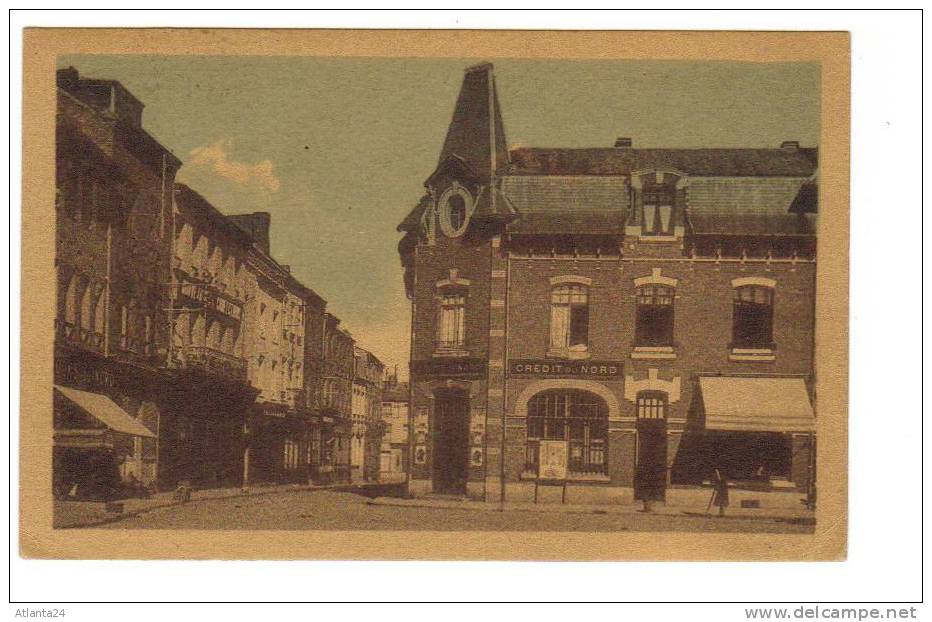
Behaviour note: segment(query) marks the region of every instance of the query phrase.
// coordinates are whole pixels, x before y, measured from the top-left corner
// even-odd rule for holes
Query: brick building
[[[515,500],[534,498],[541,483],[565,483],[571,499],[665,499],[679,489],[706,485],[717,467],[740,488],[806,491],[814,471],[814,313],[817,150],[789,141],[776,148],[722,149],[640,149],[624,137],[605,149],[507,149],[491,64],[467,69],[437,167],[425,182],[426,194],[398,228],[405,233],[399,246],[412,313],[411,489],[415,494],[430,491]]]

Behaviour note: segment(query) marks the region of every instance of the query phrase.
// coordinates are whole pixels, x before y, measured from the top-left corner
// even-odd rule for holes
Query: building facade
[[[664,500],[680,489],[707,485],[716,468],[740,487],[807,492],[814,472],[814,314],[817,151],[790,141],[770,149],[638,149],[625,137],[606,149],[507,149],[491,65],[468,68],[436,170],[426,179],[424,197],[398,228],[406,234],[399,245],[412,312],[411,491],[467,494],[487,499],[536,500],[540,486],[560,482],[575,500]]]
[[[173,211],[172,271],[167,308],[171,331],[167,366],[174,379],[170,397],[173,407],[163,415],[164,430],[160,440],[161,479],[166,487],[183,481],[200,486],[234,485],[241,482],[246,418],[258,394],[248,378],[247,359],[249,349],[245,334],[246,308],[252,280],[247,267],[253,240],[195,191],[182,184],[175,184]]]
[[[314,473],[315,480],[321,484],[349,482],[351,477],[352,401],[353,380],[355,372],[355,342],[351,334],[340,326],[341,320],[328,312],[324,318],[322,371],[319,385],[320,397],[320,448]]]
[[[174,181],[181,162],[142,128],[142,104],[117,81],[84,78],[73,67],[57,73],[56,180],[56,247],[57,301],[55,327],[54,450],[54,492],[67,498],[106,498],[159,488],[232,486],[263,482],[349,482],[352,387],[356,371],[354,339],[326,309],[326,301],[270,255],[270,214],[224,215],[193,189]],[[379,386],[367,393],[366,422],[378,414]],[[377,359],[369,354],[360,376],[369,385]],[[379,441],[367,436],[366,449],[377,454]]]
[[[381,405],[382,380],[384,376],[384,366],[374,354],[356,345],[354,351],[355,362],[352,395],[352,411],[351,478],[355,481],[374,481],[378,480],[382,436]]]
[[[55,332],[54,448],[53,476],[57,495],[96,496],[126,485],[153,486],[157,478],[159,419],[167,405],[163,397],[171,381],[162,371],[167,353],[168,321],[163,309],[170,266],[169,248],[172,183],[181,162],[142,128],[142,104],[117,81],[82,78],[73,67],[57,72],[56,175],[56,252],[57,298]]]
[[[398,381],[397,372],[386,379],[383,385],[382,396],[382,418],[383,430],[381,448],[380,473],[380,481],[387,482],[404,481],[408,469],[409,401],[410,388],[408,383]]]

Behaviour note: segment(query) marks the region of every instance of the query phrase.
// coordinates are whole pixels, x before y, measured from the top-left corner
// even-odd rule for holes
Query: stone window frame
[[[548,331],[547,342],[547,357],[572,360],[584,360],[591,357],[590,329],[591,323],[591,301],[592,279],[588,277],[577,275],[557,275],[549,278],[549,285],[550,299],[549,303],[550,313],[548,324],[552,329]],[[585,305],[587,310],[586,327],[586,341],[583,348],[574,349],[573,344],[566,347],[556,347],[552,342],[552,335],[553,309],[554,305],[553,298],[554,292],[559,288],[565,286],[577,286],[585,288],[586,300]],[[573,303],[568,303],[571,307]]]
[[[462,236],[468,228],[475,208],[475,200],[469,190],[454,180],[451,186],[444,191],[437,202],[437,211],[440,228],[443,233],[449,238],[456,238]],[[450,212],[449,201],[454,196],[458,196],[463,200],[465,209],[462,223],[459,228],[454,228],[450,218]]]
[[[768,363],[776,361],[776,345],[773,339],[773,316],[775,304],[777,281],[768,277],[754,276],[736,278],[731,280],[731,286],[734,295],[740,289],[746,287],[760,287],[769,289],[771,293],[770,308],[770,324],[771,340],[767,347],[739,347],[734,341],[735,325],[735,311],[733,302],[733,319],[731,339],[729,343],[729,360],[735,362],[749,362]]]
[[[436,301],[435,323],[436,321],[434,357],[465,357],[469,355],[466,325],[469,295],[471,280],[459,276],[458,268],[450,268],[448,278],[439,280],[435,284],[436,293],[434,297]],[[441,339],[443,332],[443,318],[445,306],[444,300],[448,298],[457,298],[460,302],[456,303],[461,307],[459,319],[460,325],[456,332],[462,332],[462,339],[448,343]]]
[[[636,339],[631,354],[631,359],[676,359],[675,325],[675,309],[679,280],[662,274],[662,268],[652,268],[651,274],[633,279],[635,290],[636,307],[635,328],[637,329],[638,319],[640,310],[637,301],[641,287],[659,286],[671,289],[671,316],[671,344],[655,345],[639,344]]]

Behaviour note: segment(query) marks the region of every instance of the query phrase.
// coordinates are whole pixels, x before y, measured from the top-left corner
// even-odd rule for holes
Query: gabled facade
[[[628,138],[603,149],[507,149],[491,65],[468,68],[437,168],[426,180],[424,197],[398,228],[405,234],[399,246],[412,313],[411,492],[434,491],[513,500],[535,498],[541,483],[567,482],[576,499],[615,498],[663,499],[682,486],[702,486],[714,468],[727,469],[731,478],[784,490],[807,491],[813,467],[813,360],[817,151],[789,142],[771,149],[636,149]],[[770,408],[754,396],[780,393]]]

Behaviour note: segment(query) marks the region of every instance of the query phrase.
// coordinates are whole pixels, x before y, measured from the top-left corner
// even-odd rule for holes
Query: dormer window
[[[643,191],[642,208],[642,235],[661,235],[668,236],[673,234],[673,208],[675,200],[675,188],[671,186],[645,186]]]

